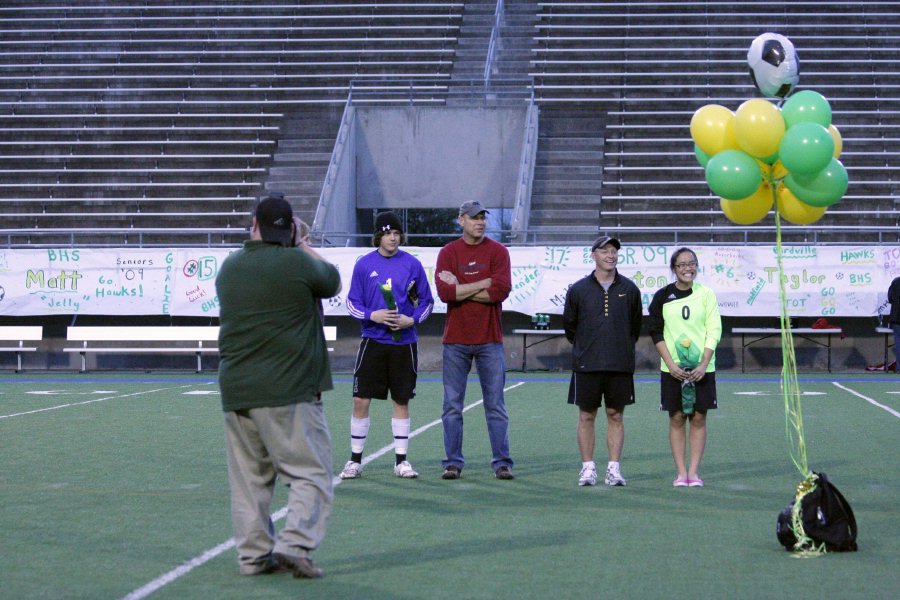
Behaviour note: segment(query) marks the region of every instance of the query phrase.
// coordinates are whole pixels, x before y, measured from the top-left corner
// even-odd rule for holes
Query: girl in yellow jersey
[[[656,292],[649,308],[650,335],[661,357],[661,409],[669,412],[669,438],[677,473],[673,485],[677,487],[702,487],[704,483],[698,474],[707,438],[706,423],[707,411],[717,408],[715,377],[715,350],[722,333],[721,319],[715,294],[707,287],[695,281],[698,271],[697,255],[690,248],[680,248],[670,258],[670,267],[677,280]],[[688,437],[690,442],[690,462],[686,461]]]

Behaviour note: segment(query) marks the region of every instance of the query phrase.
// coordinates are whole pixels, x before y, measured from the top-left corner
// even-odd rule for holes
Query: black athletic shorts
[[[410,399],[414,398],[417,378],[417,344],[395,345],[380,343],[369,338],[362,338],[358,351],[354,373],[353,396],[361,398],[387,399],[388,390],[394,402],[401,405],[407,404]]]
[[[661,372],[661,401],[660,410],[669,412],[682,411],[681,394],[682,382],[667,372]],[[695,403],[695,410],[703,412],[717,408],[717,402],[715,378],[715,372],[707,372],[702,379],[695,383],[696,398]]]
[[[602,371],[604,372],[573,372],[570,382],[568,403],[578,405],[580,409],[591,412],[599,408],[604,400],[607,407],[620,409],[627,405],[635,403],[634,381],[632,373],[614,372]]]

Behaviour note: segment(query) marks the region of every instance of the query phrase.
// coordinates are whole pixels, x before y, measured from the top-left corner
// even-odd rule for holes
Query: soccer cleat
[[[596,485],[597,479],[597,472],[595,468],[589,467],[583,467],[580,472],[578,483],[579,486],[592,486]]]
[[[361,463],[353,461],[348,461],[345,465],[342,471],[339,476],[342,480],[358,478],[361,476],[362,467]]]
[[[627,481],[622,477],[618,468],[610,466],[606,470],[605,481],[606,485],[613,486],[625,486]]]
[[[407,461],[403,461],[394,466],[394,473],[397,477],[406,478],[416,478],[418,474],[411,466],[411,464]]]

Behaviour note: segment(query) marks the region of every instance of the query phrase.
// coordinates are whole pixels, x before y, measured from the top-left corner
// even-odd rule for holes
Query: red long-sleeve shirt
[[[472,300],[457,301],[456,285],[446,283],[436,276],[435,281],[438,296],[448,304],[443,339],[444,344],[478,344],[502,342],[502,301],[507,298],[511,290],[511,267],[509,253],[505,246],[488,238],[475,245],[469,245],[461,238],[443,246],[437,257],[436,272],[449,271],[456,276],[459,284],[473,283],[491,277],[491,286],[486,290],[493,303],[488,304]]]

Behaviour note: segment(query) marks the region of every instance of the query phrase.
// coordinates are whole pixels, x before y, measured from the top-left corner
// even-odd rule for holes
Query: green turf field
[[[284,576],[239,577],[230,529],[223,432],[216,384],[212,376],[152,374],[0,374],[0,532],[0,598],[168,599],[325,598],[395,599],[742,598],[896,598],[900,580],[897,565],[900,560],[900,378],[887,375],[839,379],[825,376],[801,379],[810,467],[827,473],[852,504],[859,524],[859,552],[806,559],[794,557],[780,548],[773,532],[777,514],[789,501],[800,478],[789,459],[778,377],[719,375],[719,409],[710,415],[708,447],[702,471],[706,488],[671,488],[674,470],[668,445],[666,416],[658,411],[658,384],[654,377],[638,377],[638,403],[626,410],[626,440],[622,468],[628,487],[576,487],[580,463],[575,442],[576,409],[566,404],[567,374],[509,374],[507,397],[516,480],[497,482],[489,468],[490,453],[480,404],[466,413],[465,468],[461,481],[441,481],[440,378],[423,374],[411,410],[416,437],[411,441],[410,460],[421,476],[415,481],[394,478],[388,403],[374,403],[367,455],[385,451],[368,464],[361,479],[338,484],[328,537],[313,559],[327,572],[323,580],[303,581]],[[326,399],[337,471],[347,459],[351,384],[342,376]],[[598,465],[605,465],[604,424],[598,433]],[[481,393],[473,378],[468,401],[477,404]],[[283,507],[284,491],[280,489],[272,512]]]

